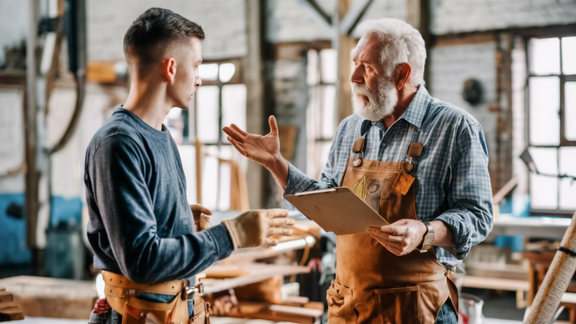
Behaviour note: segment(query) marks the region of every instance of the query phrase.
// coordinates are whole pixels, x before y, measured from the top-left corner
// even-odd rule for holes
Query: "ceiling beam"
[[[351,35],[351,34],[363,16],[367,9],[371,4],[374,0],[356,0],[346,14],[340,21],[340,33],[343,35]]]
[[[331,15],[327,14],[321,6],[314,0],[298,0],[299,4],[300,3],[306,7],[321,21],[325,23],[328,28],[332,28],[332,20]]]

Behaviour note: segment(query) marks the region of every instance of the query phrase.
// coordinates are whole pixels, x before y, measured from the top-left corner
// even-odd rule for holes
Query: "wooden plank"
[[[224,316],[229,317],[252,319],[261,319],[279,322],[310,323],[318,323],[324,311],[314,307],[297,307],[281,305],[276,305],[264,303],[250,302],[240,301],[237,306]]]
[[[470,34],[466,34],[446,35],[436,36],[434,46],[440,47],[443,46],[453,46],[464,45],[481,44],[495,42],[496,38],[493,32],[479,32],[481,33]]]
[[[20,304],[26,316],[78,319],[88,319],[91,310],[93,309],[95,301],[98,297],[95,283],[91,281],[84,281],[28,276],[19,276],[0,280],[0,286],[6,288],[6,292],[14,294],[14,302]]]
[[[506,279],[485,277],[474,276],[470,276],[466,275],[464,279],[463,286],[465,287],[487,289],[499,290],[514,291],[529,291],[529,282],[525,280]]]
[[[233,266],[212,266],[207,268],[204,272],[215,272],[227,270],[243,271],[247,271],[248,275],[232,278],[219,280],[215,279],[200,279],[204,286],[204,294],[209,294],[255,283],[271,278],[278,275],[286,276],[294,274],[308,273],[310,271],[308,267],[281,265],[273,265],[252,263],[250,264],[244,264]]]

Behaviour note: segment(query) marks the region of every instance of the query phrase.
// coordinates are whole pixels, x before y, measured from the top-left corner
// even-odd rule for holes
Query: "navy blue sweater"
[[[88,238],[94,253],[94,267],[122,274],[136,283],[153,283],[177,279],[190,278],[216,261],[229,256],[233,249],[229,234],[222,224],[195,234],[193,217],[186,198],[186,182],[177,147],[167,129],[163,126],[161,131],[154,129],[132,113],[119,106],[111,117],[94,136],[87,149],[85,164],[85,178],[86,196],[90,219],[88,227]]]

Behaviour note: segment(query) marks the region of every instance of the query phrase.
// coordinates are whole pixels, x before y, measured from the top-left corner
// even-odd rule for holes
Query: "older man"
[[[329,306],[328,323],[370,322],[387,323],[455,323],[458,299],[451,270],[465,258],[472,246],[482,241],[492,229],[492,203],[487,150],[481,127],[472,116],[460,109],[431,97],[424,86],[423,75],[426,55],[423,38],[412,26],[395,19],[368,20],[359,27],[362,36],[353,53],[354,68],[350,80],[352,85],[354,114],[340,123],[321,181],[310,179],[280,156],[276,120],[270,117],[271,132],[265,136],[248,134],[233,125],[224,129],[233,145],[244,155],[266,166],[288,194],[345,185],[377,210],[392,224],[378,228],[368,228],[366,234],[337,236],[337,278],[326,293]]]

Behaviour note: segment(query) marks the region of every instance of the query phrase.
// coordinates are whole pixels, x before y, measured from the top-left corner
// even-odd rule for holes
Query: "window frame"
[[[316,83],[312,85],[306,82],[310,101],[312,100],[312,92],[316,92],[319,97],[319,103],[316,108],[323,110],[324,108],[324,101],[323,88],[327,86],[338,87],[338,80],[331,82],[326,82],[322,76],[322,58],[321,51],[324,50],[333,49],[332,47],[327,45],[328,46],[310,46],[303,52],[306,57],[306,68],[307,72],[309,63],[308,59],[308,51],[315,51],[317,56],[317,61],[316,72],[318,76],[318,79]],[[333,136],[335,136],[337,125],[335,122],[335,118],[337,118],[337,110],[335,105],[333,109],[334,116],[333,120],[328,121],[321,118],[319,125],[313,125],[313,127],[316,132],[307,135],[307,156],[311,150],[310,145],[313,141],[315,151],[327,144],[334,142],[334,137],[331,138],[325,138],[322,133],[322,130],[326,122],[331,123],[333,128]],[[318,157],[316,153],[313,157],[308,155],[308,159],[312,159],[315,165],[313,171],[318,174],[311,175],[311,170],[307,171],[308,176],[315,178],[319,177],[324,167],[317,159]],[[311,108],[309,101],[307,109]],[[317,114],[319,112],[315,111],[311,113]],[[319,132],[320,136],[316,136]]]
[[[232,147],[232,144],[226,141],[221,130],[223,126],[223,104],[222,95],[224,86],[241,84],[246,85],[243,71],[242,58],[229,58],[231,59],[213,60],[207,60],[202,62],[202,64],[218,64],[218,72],[216,76],[216,80],[202,80],[202,86],[218,86],[218,138],[216,142],[205,142],[199,141],[204,148],[206,152],[209,147],[217,147],[218,153],[225,146]],[[185,127],[187,127],[187,133],[183,132],[183,142],[179,145],[186,146],[195,146],[195,142],[198,137],[198,97],[195,95],[192,103],[188,110],[182,110],[187,112]],[[235,66],[235,72],[231,79],[227,82],[221,82],[219,75],[221,65],[227,63],[233,63]],[[219,167],[214,181],[217,183],[216,200],[216,206],[211,210],[220,211],[226,211],[219,208],[221,193],[220,178],[221,180],[221,170]],[[196,188],[197,192],[202,190],[202,188]],[[201,162],[204,163],[204,155]],[[200,196],[205,197],[204,192]]]
[[[565,88],[566,82],[571,82],[576,81],[576,74],[565,74],[563,67],[563,59],[562,38],[576,36],[574,29],[566,28],[557,28],[553,27],[545,30],[531,30],[519,34],[524,38],[526,63],[526,80],[524,88],[525,94],[525,127],[526,131],[525,138],[526,144],[528,148],[547,148],[556,149],[556,167],[559,175],[561,164],[560,153],[562,147],[576,147],[576,140],[570,140],[566,139],[566,129]],[[530,97],[530,78],[557,77],[559,78],[559,136],[559,145],[539,145],[531,143],[530,132],[531,134],[530,113],[531,106]],[[533,73],[531,66],[532,59],[531,48],[532,39],[544,39],[547,38],[557,38],[559,41],[559,73],[541,75]],[[556,209],[540,209],[532,207],[532,198],[530,201],[529,211],[532,216],[540,215],[553,216],[562,216],[571,217],[574,211],[567,209],[561,209],[560,202],[561,179],[559,177],[557,182]],[[531,187],[529,184],[528,192],[531,196]],[[531,182],[532,177],[528,176],[529,182]]]

